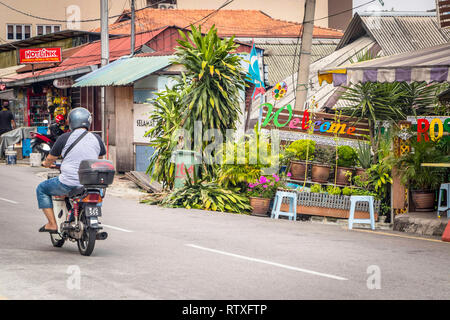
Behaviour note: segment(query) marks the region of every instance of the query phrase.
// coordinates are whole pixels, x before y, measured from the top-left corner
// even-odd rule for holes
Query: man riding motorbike
[[[52,179],[47,180],[39,184],[36,190],[38,205],[43,211],[49,222],[40,228],[39,232],[57,233],[58,227],[54,215],[53,209],[52,196],[62,196],[66,195],[73,189],[81,186],[78,175],[78,170],[80,163],[84,160],[100,158],[106,154],[105,145],[98,135],[88,131],[92,121],[92,117],[89,111],[84,108],[80,107],[72,110],[69,114],[69,127],[71,131],[63,134],[58,138],[44,162],[41,164],[45,167],[52,167],[55,161],[61,156],[63,157],[60,176]]]
[[[65,126],[65,117],[62,115],[57,115],[55,118],[55,122],[49,126],[50,136],[52,139],[52,140],[56,141],[58,137],[65,133],[65,130],[63,130]]]

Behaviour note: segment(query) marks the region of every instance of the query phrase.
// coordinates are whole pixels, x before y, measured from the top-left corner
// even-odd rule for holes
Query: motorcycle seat
[[[75,188],[69,192],[68,197],[71,198],[76,197],[82,195],[85,191],[84,185],[80,187]]]

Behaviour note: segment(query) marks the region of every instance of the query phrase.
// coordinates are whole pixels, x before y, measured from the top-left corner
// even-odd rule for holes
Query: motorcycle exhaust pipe
[[[106,232],[99,232],[101,233],[97,233],[96,238],[96,240],[106,240],[108,236],[108,233]]]

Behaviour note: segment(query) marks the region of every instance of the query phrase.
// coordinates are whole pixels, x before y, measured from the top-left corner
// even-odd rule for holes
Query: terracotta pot
[[[292,174],[291,179],[295,180],[304,181],[305,179],[306,164],[305,162],[297,161],[291,161],[290,166],[290,173]]]
[[[346,172],[349,171],[353,172],[353,168],[342,167],[338,167],[337,170],[337,174],[336,183],[340,185],[350,185],[350,177],[348,176],[346,176]]]
[[[314,164],[312,165],[311,174],[311,180],[314,182],[323,183],[327,183],[330,175],[331,167],[326,165],[318,164]]]
[[[360,168],[356,168],[355,176],[359,176],[363,177],[366,173],[366,169]]]
[[[267,198],[251,197],[249,197],[250,203],[253,209],[252,211],[252,215],[261,216],[268,216],[268,213],[271,199]]]
[[[428,191],[430,190],[425,191],[419,190],[413,190],[412,193],[412,200],[415,206],[416,211],[433,211],[434,209],[435,194],[434,191]]]

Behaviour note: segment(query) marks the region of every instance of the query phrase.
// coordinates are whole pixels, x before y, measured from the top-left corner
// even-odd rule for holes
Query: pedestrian
[[[10,131],[16,128],[16,124],[14,120],[14,117],[12,113],[9,109],[9,101],[3,101],[2,110],[1,108],[0,115],[0,136],[5,133]]]

